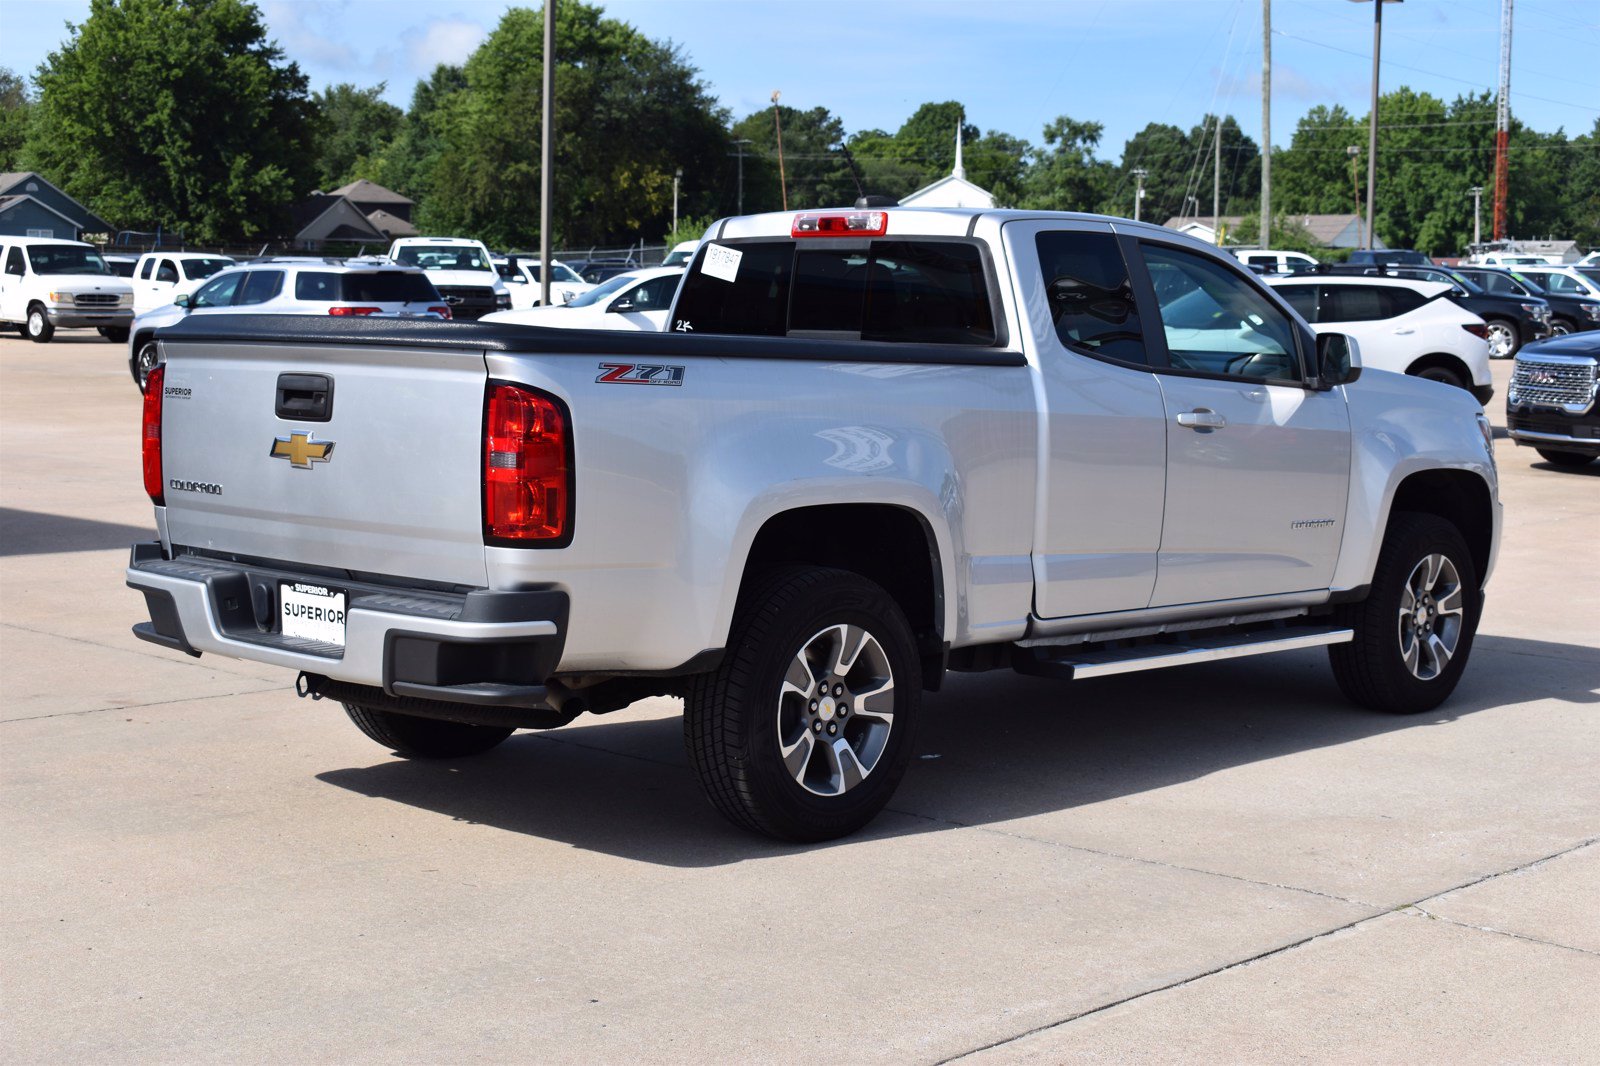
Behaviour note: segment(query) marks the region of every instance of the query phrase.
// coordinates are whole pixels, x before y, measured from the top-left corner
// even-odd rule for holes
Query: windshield
[[[115,275],[98,252],[91,248],[69,245],[41,245],[28,247],[28,256],[34,272],[39,275]]]
[[[635,275],[623,273],[616,276],[598,285],[589,291],[575,298],[565,306],[572,307],[590,306],[604,301],[617,292],[633,284],[638,280]]]
[[[209,277],[228,266],[233,265],[233,260],[219,257],[213,258],[190,259],[182,261],[182,268],[186,277],[191,280]]]
[[[394,257],[394,261],[399,264],[419,267],[425,270],[474,270],[491,271],[492,267],[481,251],[473,247],[463,246],[444,246],[418,245],[401,248]]]
[[[1516,271],[1511,271],[1510,275],[1527,289],[1530,295],[1541,296],[1548,295],[1544,286],[1540,280]]]
[[[558,261],[553,264],[551,271],[551,283],[586,284],[583,278],[565,264]],[[524,260],[521,265],[525,268],[529,276],[534,283],[539,283],[541,266],[538,261],[530,261]]]

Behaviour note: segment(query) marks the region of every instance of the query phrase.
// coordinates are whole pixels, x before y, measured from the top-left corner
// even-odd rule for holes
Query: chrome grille
[[[1513,403],[1559,407],[1572,413],[1580,413],[1589,407],[1595,396],[1597,364],[1593,362],[1557,362],[1519,356],[1516,361],[1511,384],[1511,398]]]
[[[119,304],[120,296],[114,293],[79,293],[74,295],[74,305],[80,307],[91,307],[96,308],[115,307]]]

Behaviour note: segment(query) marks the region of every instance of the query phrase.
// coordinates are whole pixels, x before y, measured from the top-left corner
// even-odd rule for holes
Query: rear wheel
[[[1423,379],[1437,382],[1459,388],[1466,388],[1466,384],[1459,373],[1449,367],[1441,366],[1431,366],[1416,373],[1417,376]]]
[[[1454,691],[1470,653],[1481,608],[1476,572],[1465,541],[1454,525],[1434,515],[1406,512],[1393,516],[1366,601],[1344,608],[1343,621],[1355,630],[1352,642],[1330,646],[1330,658],[1336,680],[1347,698],[1370,708],[1402,715],[1433,709]]]
[[[887,803],[908,766],[920,693],[920,666],[911,630],[898,604],[879,586],[851,572],[816,568],[786,568],[765,577],[742,600],[723,662],[716,671],[692,679],[685,701],[685,738],[689,756],[713,805],[735,825],[787,841],[819,841],[847,835],[868,823]]]
[[[144,391],[147,385],[149,375],[158,363],[158,353],[156,341],[147,339],[139,347],[134,363],[134,373],[140,390]]]
[[[28,313],[24,328],[26,335],[33,341],[39,343],[47,343],[52,339],[55,329],[43,307],[35,305],[28,309]]]
[[[1497,359],[1512,358],[1520,347],[1518,331],[1513,323],[1497,319],[1488,319],[1486,323],[1490,358]]]
[[[1587,465],[1597,457],[1582,453],[1536,448],[1537,453],[1540,457],[1551,464],[1562,467],[1579,467]]]
[[[509,728],[474,725],[423,718],[347,703],[342,704],[348,716],[363,733],[378,743],[408,758],[453,758],[480,754],[502,743],[514,731]]]

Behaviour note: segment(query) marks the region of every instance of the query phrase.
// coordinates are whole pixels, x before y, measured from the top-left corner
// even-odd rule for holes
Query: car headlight
[[[497,293],[495,296],[495,304],[497,309],[509,309],[511,305],[511,299],[509,293]]]
[[[1549,313],[1548,305],[1544,305],[1531,303],[1522,303],[1521,306],[1524,311],[1536,318],[1544,318],[1548,317]]]
[[[58,292],[52,291],[47,294],[48,298],[51,303],[64,304],[71,304],[74,300],[74,294],[67,292]]]
[[[1586,317],[1596,320],[1600,320],[1600,303],[1591,303],[1583,306],[1582,309]]]
[[[1481,411],[1475,416],[1482,436],[1486,452],[1491,468],[1495,468],[1495,459],[1493,429],[1487,416]]]

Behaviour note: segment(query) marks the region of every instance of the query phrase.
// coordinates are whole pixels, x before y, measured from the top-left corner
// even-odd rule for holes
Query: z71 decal
[[[600,363],[599,368],[602,372],[595,380],[599,383],[609,383],[678,386],[684,384],[685,366],[615,363]]]

